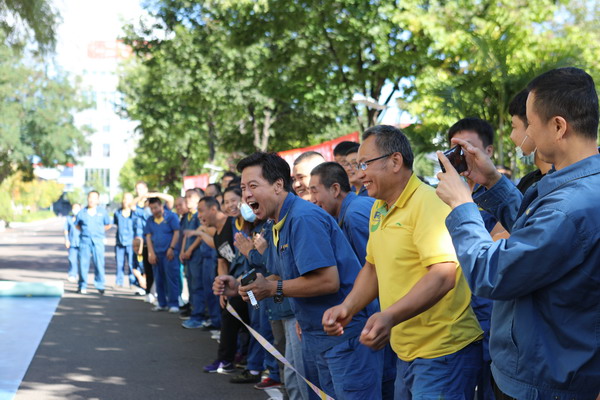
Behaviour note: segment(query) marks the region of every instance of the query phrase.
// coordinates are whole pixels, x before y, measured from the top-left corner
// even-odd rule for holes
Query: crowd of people
[[[492,163],[495,135],[491,124],[479,118],[463,118],[448,129],[448,147],[459,146],[467,170],[458,174],[456,162],[437,152],[443,168],[435,189],[413,173],[414,154],[408,139],[397,127],[380,125],[369,128],[362,134],[362,143],[343,142],[334,149],[335,161],[327,162],[320,153],[306,152],[295,160],[292,169],[278,154],[258,152],[239,161],[236,173],[229,172],[206,188],[188,189],[180,199],[148,189],[144,182],[136,183],[136,197],[127,193],[112,222],[105,210],[98,207],[98,192],[89,192],[87,207],[75,206],[65,225],[66,246],[69,250],[69,280],[78,283],[78,293],[86,294],[90,260],[95,264],[95,289],[104,294],[104,239],[107,228],[116,224],[117,286],[125,284],[125,264],[129,265],[129,282],[154,305],[153,310],[179,314],[184,328],[212,331],[218,340],[214,362],[203,367],[205,373],[230,373],[232,383],[252,383],[256,389],[281,388],[290,399],[317,399],[321,396],[306,385],[300,374],[334,399],[513,399],[592,400],[600,397],[600,216],[595,210],[600,179],[600,156],[598,152],[598,98],[592,78],[580,68],[551,69],[530,82],[511,102],[512,138],[521,162],[538,167],[515,184]],[[278,349],[295,369],[278,362],[246,328],[247,324]],[[187,285],[188,303],[183,305],[182,287]],[[225,307],[233,307],[240,320]]]

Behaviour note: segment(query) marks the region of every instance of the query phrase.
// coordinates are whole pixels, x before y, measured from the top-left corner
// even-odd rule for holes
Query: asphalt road
[[[249,400],[269,398],[269,394],[255,389],[249,384],[230,384],[228,375],[202,373],[202,366],[212,362],[216,355],[217,345],[208,332],[183,329],[178,316],[162,312],[151,312],[151,307],[131,289],[115,289],[114,232],[109,230],[106,257],[107,264],[106,295],[100,296],[92,287],[86,295],[75,294],[76,285],[66,281],[67,256],[62,237],[63,220],[59,218],[0,232],[0,280],[31,281],[61,280],[65,282],[65,293],[15,397],[16,400],[43,399],[241,399]]]

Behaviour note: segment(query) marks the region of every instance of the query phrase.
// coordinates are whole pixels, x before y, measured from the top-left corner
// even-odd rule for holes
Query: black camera
[[[448,150],[443,153],[448,159],[453,166],[459,174],[463,172],[468,170],[468,166],[462,147],[456,146]],[[446,173],[446,171],[441,161],[439,161],[442,172]]]

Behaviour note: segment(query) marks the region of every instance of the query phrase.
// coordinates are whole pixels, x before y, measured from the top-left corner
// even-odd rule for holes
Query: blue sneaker
[[[204,372],[211,373],[229,373],[235,371],[235,368],[233,364],[228,362],[222,362],[219,360],[215,360],[214,362],[208,365],[207,365],[203,368]]]
[[[188,319],[182,323],[182,327],[184,328],[191,329],[195,329],[202,328],[204,325],[205,321],[203,321],[192,319]]]

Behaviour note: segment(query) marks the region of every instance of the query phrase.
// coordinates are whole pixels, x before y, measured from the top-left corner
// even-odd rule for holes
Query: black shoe
[[[105,291],[105,289],[98,289],[98,291],[100,295],[104,295]]]
[[[231,384],[232,383],[257,383],[261,381],[261,374],[259,373],[255,375],[254,375],[247,369],[235,376],[230,379]]]
[[[188,309],[183,309],[179,314],[179,318],[183,320],[188,320],[191,316],[191,308],[186,308]],[[181,308],[180,309],[181,311]]]

